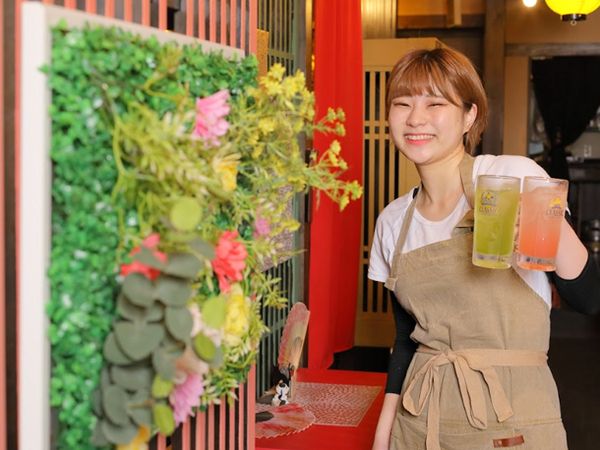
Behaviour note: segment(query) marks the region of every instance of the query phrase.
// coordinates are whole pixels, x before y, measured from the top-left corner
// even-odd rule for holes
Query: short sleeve
[[[370,250],[368,274],[368,278],[375,281],[384,282],[387,280],[391,269],[386,259],[386,255],[384,253],[384,243],[385,239],[384,234],[385,232],[383,222],[381,217],[377,219],[372,245]]]

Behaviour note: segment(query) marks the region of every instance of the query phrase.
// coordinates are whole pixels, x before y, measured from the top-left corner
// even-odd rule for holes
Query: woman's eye
[[[437,103],[432,103],[428,106],[435,107],[445,106],[445,103],[439,102],[435,102]]]
[[[398,101],[396,102],[392,102],[393,107],[394,106],[403,107],[407,107],[409,106],[408,103]]]

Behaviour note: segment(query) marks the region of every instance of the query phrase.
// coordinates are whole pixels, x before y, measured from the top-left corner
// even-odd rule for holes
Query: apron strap
[[[473,175],[473,171],[474,159],[471,155],[465,152],[464,156],[460,163],[459,168],[463,189],[468,202],[471,208],[475,207],[474,206],[474,187],[472,179]]]
[[[404,217],[401,228],[400,233],[396,242],[390,273],[385,283],[385,287],[393,292],[395,289],[396,278],[393,276],[396,274],[397,270],[396,266],[402,250],[413,216],[417,198],[418,198],[420,190],[420,185],[413,193],[413,197],[411,202],[409,205]]]

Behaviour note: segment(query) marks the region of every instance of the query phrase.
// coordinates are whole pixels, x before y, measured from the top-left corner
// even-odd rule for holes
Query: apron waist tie
[[[497,373],[493,366],[543,366],[547,364],[546,352],[523,350],[481,349],[469,349],[440,351],[422,345],[418,347],[417,352],[433,355],[412,378],[403,396],[402,402],[405,409],[414,416],[420,416],[428,399],[429,404],[427,423],[426,450],[440,450],[439,433],[441,382],[439,371],[440,366],[452,364],[456,374],[462,400],[469,423],[474,427],[480,429],[487,429],[487,409],[481,380],[477,373],[481,373],[490,393],[491,402],[499,422],[505,421],[514,414],[500,381]],[[419,381],[421,382],[417,405],[413,399]]]

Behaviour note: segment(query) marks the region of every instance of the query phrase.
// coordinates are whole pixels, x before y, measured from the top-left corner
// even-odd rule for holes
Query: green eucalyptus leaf
[[[125,296],[133,303],[138,306],[147,307],[151,305],[155,297],[155,289],[151,281],[143,275],[139,273],[130,273],[124,280],[122,289]]]
[[[205,324],[212,328],[218,329],[222,327],[225,321],[226,313],[226,301],[221,297],[213,297],[203,302],[201,312],[202,314],[202,318]]]
[[[147,248],[148,247],[141,246],[140,251],[133,256],[133,259],[138,261],[144,265],[158,270],[163,271],[166,266],[165,262],[161,261],[155,256],[153,251]]]
[[[202,333],[200,332],[194,337],[193,342],[193,347],[196,353],[202,360],[207,361],[211,361],[215,358],[216,354],[216,347],[212,340]]]
[[[103,414],[102,401],[102,393],[100,388],[96,388],[98,389],[95,389],[92,395],[92,402],[93,410],[96,416],[102,416]]]
[[[146,389],[140,389],[131,396],[127,406],[128,413],[135,423],[140,426],[146,426],[151,429],[152,427],[152,421],[151,398],[150,391]]]
[[[150,355],[155,348],[159,345],[165,334],[164,327],[158,324],[130,323],[132,322],[121,321],[114,324],[114,330],[117,342],[124,353],[136,361],[140,360]]]
[[[110,375],[109,371],[107,367],[103,367],[101,371],[100,382],[101,389],[104,390],[109,387],[112,383],[111,378],[110,380]]]
[[[202,212],[199,204],[194,198],[188,197],[184,197],[177,200],[173,206],[170,213],[170,219],[173,226],[180,231],[191,231],[199,224]]]
[[[107,337],[104,343],[103,349],[103,353],[106,360],[114,364],[128,364],[132,362],[132,359],[123,352],[118,343],[115,336],[114,332],[111,332]]]
[[[159,321],[163,318],[164,314],[164,307],[160,302],[156,301],[148,308],[147,309],[147,315],[146,320],[149,322],[155,322]]]
[[[168,436],[172,434],[175,428],[175,424],[174,420],[173,413],[170,407],[165,404],[161,403],[156,403],[153,408],[153,416],[154,422],[158,428],[159,432],[164,435]]]
[[[167,307],[165,310],[165,324],[167,329],[172,336],[181,341],[186,341],[189,339],[193,326],[193,319],[191,314],[186,307],[177,308],[171,307]]]
[[[92,444],[97,447],[104,447],[110,444],[104,433],[102,429],[102,421],[98,420],[94,428],[91,439]]]
[[[168,397],[173,389],[174,385],[172,381],[164,379],[160,375],[156,375],[153,381],[152,386],[152,397],[160,399]]]
[[[136,391],[143,388],[148,388],[151,386],[153,375],[153,371],[151,367],[147,367],[142,365],[125,367],[116,365],[111,367],[111,376],[115,383],[119,386],[130,391]]]
[[[165,333],[165,337],[164,337],[162,342],[161,347],[168,348],[170,354],[176,357],[180,356],[184,351],[188,340],[186,338],[186,342],[182,342],[174,337],[169,333]]]
[[[195,251],[206,258],[209,261],[215,259],[215,251],[214,246],[203,240],[199,238],[196,238],[189,243],[190,247]]]
[[[120,444],[124,445],[130,443],[134,439],[138,432],[138,428],[129,420],[127,424],[120,425],[111,423],[109,420],[103,420],[101,424],[101,430],[108,441],[114,444]]]
[[[159,375],[165,379],[173,379],[175,375],[175,360],[179,355],[169,353],[164,347],[160,347],[154,351],[152,355],[152,363],[155,370]]]
[[[184,306],[192,293],[192,290],[186,281],[174,277],[166,276],[160,276],[156,281],[156,297],[168,306]]]
[[[127,398],[127,394],[124,389],[117,385],[113,385],[103,390],[102,397],[103,409],[108,419],[115,424],[120,425],[126,425],[129,421],[126,406]]]
[[[215,354],[212,360],[208,362],[210,367],[213,368],[219,368],[223,364],[224,358],[224,354],[222,346],[218,346],[215,350]]]
[[[117,299],[117,311],[121,317],[133,321],[143,321],[146,315],[146,310],[144,307],[140,307],[134,304],[130,301],[127,298],[122,292]]]
[[[202,266],[200,260],[194,255],[187,253],[177,253],[169,255],[168,263],[163,271],[164,273],[183,278],[195,278]]]

